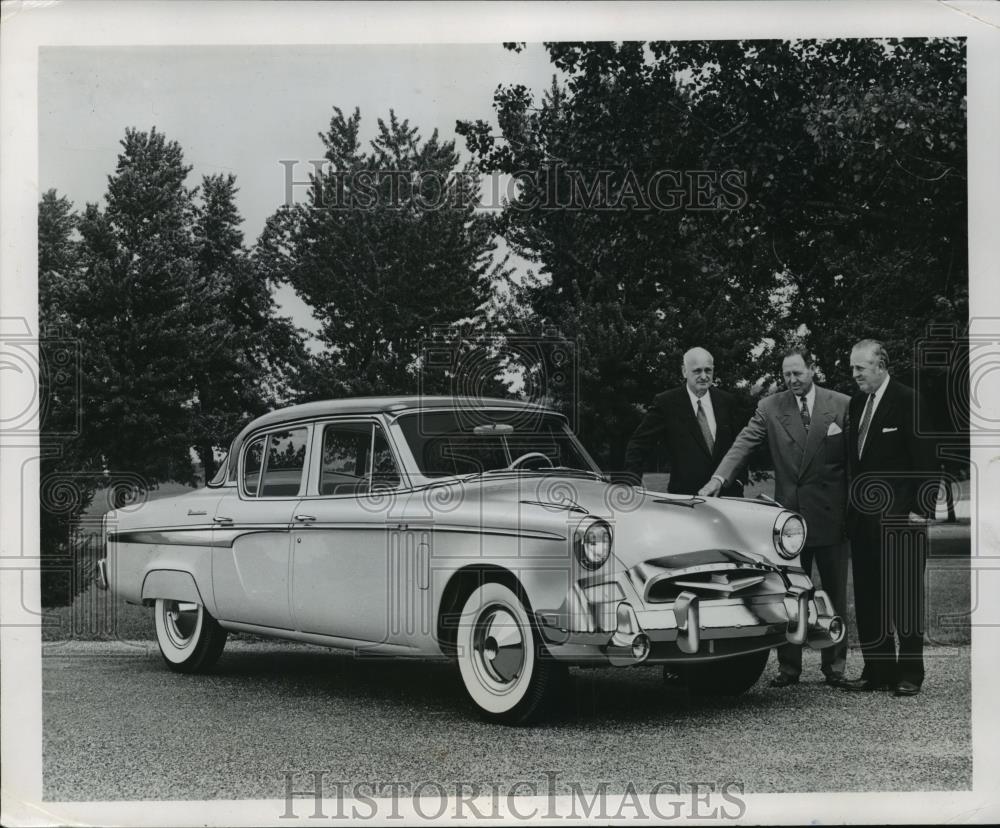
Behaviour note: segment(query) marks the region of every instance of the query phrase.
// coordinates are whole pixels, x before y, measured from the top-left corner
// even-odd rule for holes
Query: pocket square
[[[887,433],[894,432],[898,430],[898,427],[885,427],[882,429],[882,433]]]
[[[842,433],[842,429],[836,422],[832,422],[828,427],[827,436],[834,436],[838,434]]]

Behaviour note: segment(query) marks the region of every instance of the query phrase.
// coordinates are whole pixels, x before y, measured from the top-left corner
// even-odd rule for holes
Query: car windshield
[[[399,425],[422,474],[427,477],[442,477],[514,469],[529,471],[543,471],[554,468],[579,471],[591,475],[600,474],[561,417],[530,410],[515,409],[507,411],[462,410],[450,411],[427,411],[401,415]]]

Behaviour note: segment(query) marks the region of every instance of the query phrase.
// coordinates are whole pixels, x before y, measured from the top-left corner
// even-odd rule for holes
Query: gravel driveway
[[[606,781],[609,791],[621,791],[630,780],[642,792],[663,781],[741,781],[748,792],[961,790],[971,787],[970,670],[968,646],[928,649],[928,678],[921,696],[899,700],[888,694],[849,694],[820,684],[819,654],[807,651],[803,683],[782,691],[766,687],[774,665],[753,691],[738,700],[690,700],[682,691],[665,689],[654,666],[619,670],[576,670],[573,691],[559,719],[542,726],[518,729],[486,725],[477,719],[451,667],[444,664],[359,661],[347,654],[299,644],[231,642],[212,675],[190,677],[167,672],[151,642],[55,642],[44,645],[44,795],[46,800],[284,798],[287,770],[297,773],[296,785],[308,787],[309,771],[323,771],[326,779],[491,784],[556,777],[556,794],[575,782],[587,791]],[[851,650],[848,673],[860,673],[860,653]]]

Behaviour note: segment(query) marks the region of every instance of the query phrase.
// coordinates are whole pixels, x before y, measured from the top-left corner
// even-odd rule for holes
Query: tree
[[[359,138],[361,116],[357,110],[348,118],[337,108],[327,131],[321,134],[327,166],[312,177],[306,204],[284,206],[270,218],[254,255],[274,278],[287,280],[321,320],[319,336],[326,350],[313,359],[302,379],[303,396],[312,398],[438,390],[448,387],[448,371],[433,372],[420,359],[426,343],[435,332],[450,326],[483,327],[483,307],[490,299],[494,283],[506,276],[503,263],[494,262],[493,230],[488,218],[475,212],[479,188],[470,165],[460,166],[453,142],[441,142],[435,131],[429,140],[422,140],[417,129],[391,112],[388,122],[378,120],[378,135],[363,152]]]
[[[902,374],[913,364],[906,347],[928,322],[965,319],[964,49],[960,40],[848,41],[546,43],[552,61],[562,75],[538,101],[522,86],[500,87],[494,98],[499,134],[485,121],[458,123],[471,152],[484,169],[519,177],[521,188],[501,217],[504,235],[514,250],[540,264],[540,278],[526,297],[542,324],[555,324],[580,345],[582,429],[604,463],[617,464],[638,418],[638,406],[678,376],[682,351],[697,343],[711,348],[723,383],[763,391],[775,378],[776,351],[803,337],[818,352],[831,383],[851,390],[845,359],[853,341],[862,336],[880,336],[903,357]]]
[[[74,312],[81,337],[87,343],[83,381],[84,435],[89,444],[100,446],[106,468],[111,472],[128,471],[151,483],[168,480],[193,482],[188,436],[195,363],[191,357],[208,332],[196,310],[201,299],[197,290],[196,247],[191,228],[194,215],[193,192],[184,185],[191,167],[184,165],[181,147],[153,129],[148,133],[127,129],[114,175],[109,176],[105,211],[89,203],[80,222],[81,273],[74,296]]]
[[[782,316],[785,338],[801,337],[800,326],[824,360],[829,380],[853,391],[847,359],[851,343],[867,335],[883,339],[896,356],[894,369],[911,381],[915,341],[932,322],[964,322],[967,312],[965,58],[963,41],[955,39],[894,40],[769,41],[720,44],[652,44],[651,50],[673,74],[689,76],[690,108],[722,137],[705,145],[708,162],[750,170],[748,189],[754,194],[731,241],[756,246],[763,254],[754,265],[775,271],[786,303]]]
[[[242,218],[234,204],[237,191],[235,175],[203,177],[194,223],[197,289],[205,334],[201,345],[192,356],[197,365],[190,435],[202,463],[205,481],[212,479],[216,470],[215,449],[225,449],[240,427],[248,420],[278,406],[292,395],[292,386],[306,359],[302,333],[286,318],[278,317],[267,271],[251,258],[243,245]]]
[[[305,354],[300,330],[276,314],[269,273],[246,253],[235,203],[236,185],[233,176],[207,176],[200,192],[185,185],[189,173],[180,146],[153,129],[149,132],[127,129],[114,174],[109,176],[105,209],[89,203],[81,217],[74,215],[70,202],[50,190],[39,204],[39,313],[47,331],[71,344],[78,359],[79,387],[58,381],[64,370],[43,360],[43,555],[55,556],[63,569],[76,552],[72,547],[81,516],[99,486],[110,487],[109,505],[120,506],[130,497],[164,481],[194,482],[191,449],[196,447],[208,478],[215,472],[214,450],[226,447],[243,421],[287,400]],[[65,576],[44,578],[43,598],[53,604],[68,600]]]
[[[727,218],[670,207],[663,196],[663,209],[650,204],[651,182],[661,176],[664,191],[674,188],[660,173],[701,169],[699,145],[690,138],[696,129],[675,81],[655,74],[640,43],[547,46],[556,65],[569,78],[562,85],[555,80],[537,104],[527,89],[517,86],[499,90],[495,98],[500,137],[484,122],[458,124],[471,150],[484,169],[519,177],[520,191],[501,217],[504,235],[515,252],[540,265],[540,280],[525,289],[525,302],[534,309],[541,327],[556,326],[574,343],[580,378],[579,398],[562,402],[578,406],[581,434],[603,464],[620,463],[629,434],[638,421],[637,403],[648,402],[654,391],[679,379],[682,352],[695,344],[712,344],[722,381],[732,386],[758,333],[750,317],[760,315],[766,299],[764,285],[712,245],[705,225]]]
[[[45,322],[38,341],[40,413],[40,529],[41,597],[43,606],[67,604],[88,581],[88,558],[80,554],[82,537],[78,529],[80,518],[93,501],[100,474],[100,459],[78,435],[80,399],[77,394],[80,367],[75,358],[82,352],[74,331],[72,304],[77,275],[78,259],[75,237],[78,219],[69,200],[52,189],[44,193],[39,203],[38,226],[38,281],[40,318]]]

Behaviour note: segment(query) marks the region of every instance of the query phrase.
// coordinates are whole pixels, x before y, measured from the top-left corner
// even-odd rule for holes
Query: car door
[[[400,626],[399,609],[409,603],[418,587],[412,569],[406,536],[399,518],[407,496],[391,444],[381,424],[375,420],[355,419],[316,424],[315,490],[299,502],[293,529],[292,609],[299,630],[370,643],[398,641]]]
[[[295,507],[305,486],[310,425],[276,429],[250,438],[241,454],[237,492],[220,501],[214,520],[213,588],[220,619],[280,629],[294,629],[289,603],[291,527]]]

